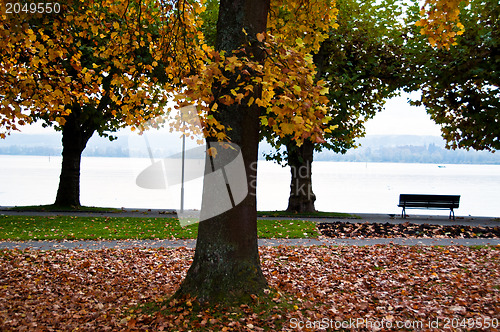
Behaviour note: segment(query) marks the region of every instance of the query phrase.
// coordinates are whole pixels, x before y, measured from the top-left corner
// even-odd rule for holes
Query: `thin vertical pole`
[[[183,133],[182,142],[182,151],[181,158],[182,162],[181,169],[181,203],[180,212],[183,213],[184,211],[184,179],[185,159],[185,133]],[[184,123],[183,121],[183,125],[184,127]]]
[[[145,140],[147,146],[148,154],[152,164],[156,163],[155,162],[152,152],[149,142],[149,141],[146,134],[143,135],[145,136],[143,136]]]

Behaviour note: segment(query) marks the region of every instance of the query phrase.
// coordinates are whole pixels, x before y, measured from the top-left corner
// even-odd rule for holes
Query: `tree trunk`
[[[81,156],[84,149],[94,130],[84,130],[82,125],[78,122],[78,112],[75,108],[72,113],[66,117],[66,122],[62,128],[62,163],[58,190],[54,205],[68,207],[80,207],[80,174]]]
[[[304,142],[299,148],[293,140],[287,144],[288,165],[290,166],[291,174],[291,180],[289,202],[287,211],[292,212],[315,212],[314,203],[316,199],[312,189],[312,168],[314,145],[310,140],[304,140]]]
[[[261,270],[258,250],[256,200],[256,186],[259,134],[259,108],[254,104],[249,107],[244,101],[229,106],[219,103],[217,118],[224,125],[233,129],[228,132],[231,142],[240,146],[246,173],[246,182],[248,186],[248,194],[242,202],[228,211],[200,222],[194,260],[185,278],[175,297],[192,296],[202,303],[231,302],[246,302],[252,294],[258,294],[267,286],[267,282]],[[217,25],[217,49],[229,52],[240,48],[244,40],[243,28],[251,37],[266,30],[269,0],[221,0],[219,10],[219,17]],[[216,193],[215,189],[210,187],[205,177],[201,215]],[[247,47],[246,51],[260,61],[262,57],[254,47]],[[230,94],[230,90],[235,86],[222,87],[219,95]],[[255,89],[253,97],[258,97],[261,93]],[[211,160],[207,157],[207,168]]]

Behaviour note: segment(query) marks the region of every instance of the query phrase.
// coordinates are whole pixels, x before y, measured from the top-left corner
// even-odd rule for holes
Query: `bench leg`
[[[450,211],[449,220],[450,218],[451,220],[453,215],[453,220],[455,220],[455,216],[454,211],[453,209],[450,209]]]
[[[402,212],[402,218],[405,219],[406,217],[405,207],[403,207]]]

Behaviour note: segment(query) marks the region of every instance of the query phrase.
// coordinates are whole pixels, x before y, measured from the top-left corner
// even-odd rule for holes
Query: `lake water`
[[[313,190],[317,197],[316,208],[322,211],[370,213],[401,213],[401,209],[397,207],[399,194],[403,193],[444,194],[452,194],[461,195],[460,209],[456,210],[456,215],[464,215],[500,217],[500,165],[443,165],[427,164],[371,163],[313,162]],[[180,203],[178,186],[164,190],[141,189],[135,183],[137,175],[151,164],[150,159],[136,158],[108,158],[84,157],[82,161],[81,188],[81,201],[82,205],[136,208],[179,209]],[[33,156],[8,156],[0,155],[0,206],[30,205],[49,204],[53,203],[57,190],[61,157]],[[281,210],[286,209],[289,192],[290,170],[270,162],[259,160],[258,171],[258,210]],[[185,191],[185,208],[200,208],[202,180],[198,179],[187,183]],[[448,211],[430,210],[408,210],[412,214],[432,214],[447,215]]]

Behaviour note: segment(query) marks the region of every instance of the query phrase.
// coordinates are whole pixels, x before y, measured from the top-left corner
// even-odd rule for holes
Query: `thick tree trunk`
[[[201,302],[243,302],[248,300],[251,294],[258,294],[268,285],[261,270],[258,251],[256,201],[256,184],[259,135],[259,108],[254,104],[248,108],[246,101],[228,106],[219,102],[217,118],[224,125],[233,129],[228,132],[231,142],[240,146],[246,173],[246,181],[249,193],[243,201],[228,211],[206,220],[200,221],[194,260],[180,288],[176,293],[177,297],[188,296],[195,297]],[[243,28],[251,36],[266,30],[269,0],[221,0],[219,10],[219,18],[217,26],[217,49],[230,52],[239,48],[244,40]],[[215,188],[211,188],[205,178],[201,215],[215,194]],[[232,86],[225,86],[219,95],[229,94]],[[249,47],[246,51],[258,58],[257,50]],[[254,98],[260,93],[255,91]],[[211,161],[207,157],[207,164]]]
[[[78,113],[71,113],[67,118],[62,130],[62,163],[58,190],[54,205],[69,207],[80,207],[80,175],[81,155],[88,141],[93,134],[93,130],[84,130],[78,120]]]
[[[226,212],[206,220],[201,221],[199,225],[195,255],[191,266],[181,286],[176,295],[178,297],[186,296],[195,297],[201,302],[217,303],[222,302],[246,302],[251,294],[259,294],[268,285],[261,270],[258,249],[256,201],[256,187],[248,185],[249,193],[242,202]],[[254,120],[255,114],[248,114],[247,121],[257,123],[253,128],[247,128],[242,133],[242,151],[248,184],[257,179],[256,168],[258,140],[258,121]],[[214,209],[206,202],[212,200],[206,197],[219,195],[205,180],[202,208],[202,217],[205,209]],[[207,158],[206,164],[211,163]]]
[[[288,162],[291,172],[291,180],[289,201],[287,211],[292,212],[316,212],[314,204],[316,198],[312,189],[312,168],[314,145],[310,140],[304,140],[304,142],[299,148],[293,140],[287,145]]]

